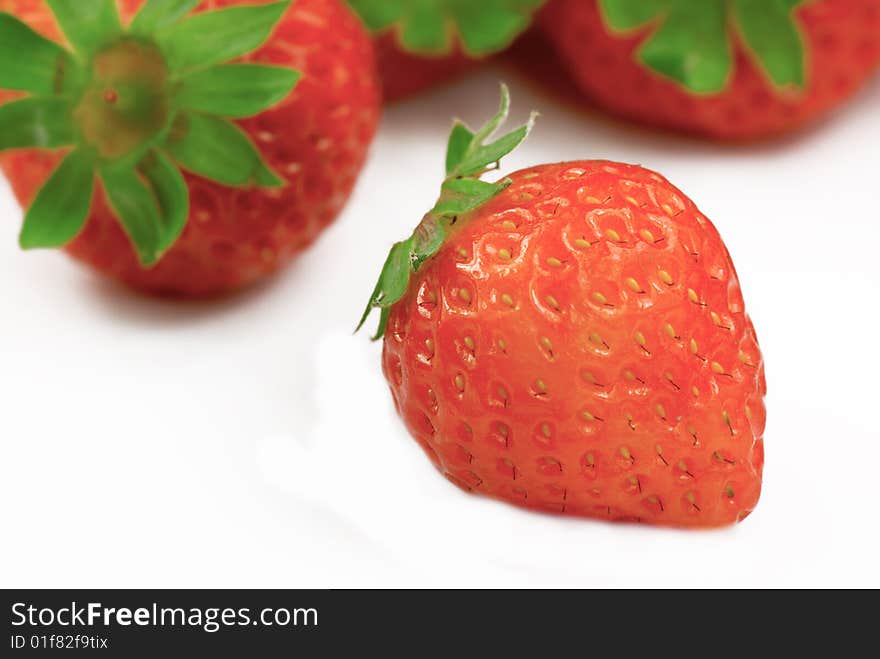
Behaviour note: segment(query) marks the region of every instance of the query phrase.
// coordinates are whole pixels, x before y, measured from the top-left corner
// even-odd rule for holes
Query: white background
[[[605,118],[568,110],[502,71],[490,69],[453,86],[389,109],[353,201],[334,226],[286,272],[265,286],[220,303],[174,303],[137,297],[55,252],[21,253],[15,244],[21,216],[4,182],[0,184],[0,584],[7,586],[463,586],[880,586],[880,329],[878,259],[880,240],[880,80],[822,126],[769,145],[725,147],[643,131]],[[742,525],[718,532],[683,532],[543,516],[463,494],[435,472],[396,417],[379,365],[380,346],[351,334],[390,242],[407,235],[438,194],[447,131],[453,114],[478,125],[495,110],[498,76],[511,78],[515,120],[537,107],[543,115],[531,139],[503,163],[505,171],[549,161],[603,157],[646,165],[663,173],[686,191],[715,222],[733,254],[767,362],[769,387],[764,494],[756,511]]]

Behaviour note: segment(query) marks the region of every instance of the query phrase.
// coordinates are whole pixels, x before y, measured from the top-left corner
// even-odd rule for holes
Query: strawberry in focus
[[[782,134],[817,120],[847,100],[859,90],[880,65],[880,0],[707,0],[700,2],[669,0],[552,0],[543,10],[538,21],[547,39],[555,46],[574,82],[591,101],[618,115],[643,123],[722,140],[751,140]]]
[[[22,205],[29,208],[20,240],[25,247],[63,247],[76,258],[131,286],[149,293],[189,297],[215,295],[244,287],[272,273],[315,240],[344,206],[364,161],[380,115],[380,93],[370,38],[342,0],[313,0],[242,2],[238,0],[84,0],[74,13],[62,0],[0,0],[0,50],[30,47],[35,67],[0,66],[0,88],[15,90],[0,107],[0,163]]]
[[[374,35],[384,98],[389,102],[400,100],[454,79],[473,69],[492,55],[506,49],[531,23],[533,14],[546,0],[440,0],[431,4],[417,0],[348,0],[353,9],[361,16],[366,26]]]
[[[384,336],[383,369],[398,410],[410,432],[436,466],[455,485],[527,508],[569,515],[684,527],[713,527],[741,521],[756,506],[761,488],[766,391],[762,356],[731,259],[716,229],[688,198],[661,175],[637,166],[604,161],[583,161],[531,167],[492,184],[479,178],[527,136],[529,125],[486,144],[508,113],[506,89],[500,112],[476,134],[457,122],[449,141],[446,179],[438,202],[409,239],[393,246],[361,324],[375,307],[382,311],[377,338]]]

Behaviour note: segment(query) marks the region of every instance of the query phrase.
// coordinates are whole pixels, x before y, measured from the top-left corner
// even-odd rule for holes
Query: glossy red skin
[[[723,93],[704,96],[692,94],[679,85],[652,72],[637,61],[635,52],[651,30],[640,30],[624,35],[612,32],[604,23],[595,0],[552,0],[539,16],[539,23],[560,54],[576,84],[595,103],[619,115],[642,123],[722,140],[741,141],[767,137],[790,131],[816,120],[851,97],[880,66],[880,0],[815,0],[800,7],[796,12],[808,47],[807,87],[805,91],[782,93],[776,91],[763,72],[756,67],[741,44],[737,45],[733,78]]]
[[[143,269],[98,186],[92,213],[82,233],[66,248],[74,257],[123,282],[149,293],[188,297],[216,295],[247,286],[273,273],[311,243],[334,220],[346,202],[361,169],[380,116],[381,96],[370,37],[342,0],[297,0],[282,18],[270,40],[247,60],[293,67],[304,74],[294,91],[282,103],[257,117],[238,122],[252,138],[269,164],[286,180],[286,187],[279,189],[231,189],[192,175],[186,175],[191,197],[191,214],[182,237],[154,268]],[[35,151],[18,151],[5,154],[0,161],[22,206],[28,205],[59,160],[59,154]],[[0,0],[0,8],[11,11],[55,39],[59,34],[43,0]],[[199,6],[199,10],[238,4],[241,0],[210,0]],[[141,0],[125,0],[121,3],[124,15],[130,17]]]
[[[461,488],[532,509],[570,515],[683,527],[716,527],[741,520],[757,505],[761,483],[766,389],[762,357],[729,254],[712,224],[681,191],[657,174],[639,167],[598,160],[535,167],[514,174],[511,187],[461,221],[457,232],[415,276],[405,298],[393,307],[384,341],[383,368],[397,408],[409,430],[439,470]]]
[[[390,31],[375,37],[375,45],[384,98],[388,102],[398,101],[444,83],[449,82],[478,66],[481,60],[471,58],[457,50],[450,54],[431,57],[408,53],[399,46],[396,36]]]

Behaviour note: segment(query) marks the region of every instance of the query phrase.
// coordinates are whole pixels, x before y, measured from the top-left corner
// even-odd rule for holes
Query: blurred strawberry
[[[187,296],[210,295],[241,288],[273,272],[312,242],[341,210],[357,178],[379,119],[380,95],[370,38],[342,0],[257,1],[201,0],[0,0],[0,35],[0,88],[15,91],[0,108],[0,162],[22,204],[28,207],[20,240],[24,248],[61,247],[102,271],[146,292]]]
[[[575,83],[594,102],[615,113],[640,122],[724,140],[749,140],[787,132],[817,119],[849,99],[877,69],[880,62],[880,0],[598,0],[551,0],[538,20],[548,40],[554,44]]]
[[[421,0],[347,0],[363,19],[366,26],[375,34],[377,54],[385,99],[395,101],[451,80],[472,69],[493,54],[503,51],[531,24],[532,15],[546,0],[440,0],[427,3]]]

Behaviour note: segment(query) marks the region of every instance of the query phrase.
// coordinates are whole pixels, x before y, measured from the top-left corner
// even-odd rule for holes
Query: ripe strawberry
[[[440,0],[431,4],[420,0],[348,0],[353,9],[361,16],[366,26],[375,33],[377,55],[385,99],[390,102],[404,98],[453,79],[474,68],[488,57],[507,48],[531,23],[532,15],[546,0],[492,0],[476,2],[457,0]]]
[[[459,487],[530,508],[573,515],[678,526],[708,527],[733,523],[745,517],[757,504],[762,474],[765,383],[762,358],[730,257],[714,226],[683,193],[658,174],[636,166],[599,160],[537,166],[516,173],[495,185],[478,178],[525,137],[528,126],[484,146],[507,113],[506,89],[500,113],[475,135],[460,123],[453,128],[441,198],[410,239],[394,246],[368,307],[382,309],[379,336],[384,335],[383,368],[398,410],[413,436],[444,475]]]
[[[582,90],[599,105],[624,117],[644,123],[725,140],[747,140],[780,134],[816,120],[852,96],[877,69],[880,62],[880,0],[705,0],[699,3],[665,0],[552,0],[542,13],[539,22]]]
[[[319,235],[343,207],[362,165],[380,114],[380,93],[369,36],[341,0],[252,1],[230,0],[78,0],[75,8],[65,0],[0,0],[0,33],[0,87],[30,94],[0,107],[0,162],[22,204],[29,207],[21,237],[23,248],[64,246],[73,256],[138,289],[154,293],[187,296],[212,295],[245,286],[275,271]],[[92,192],[96,173],[102,184]],[[70,44],[72,52],[55,43]]]

